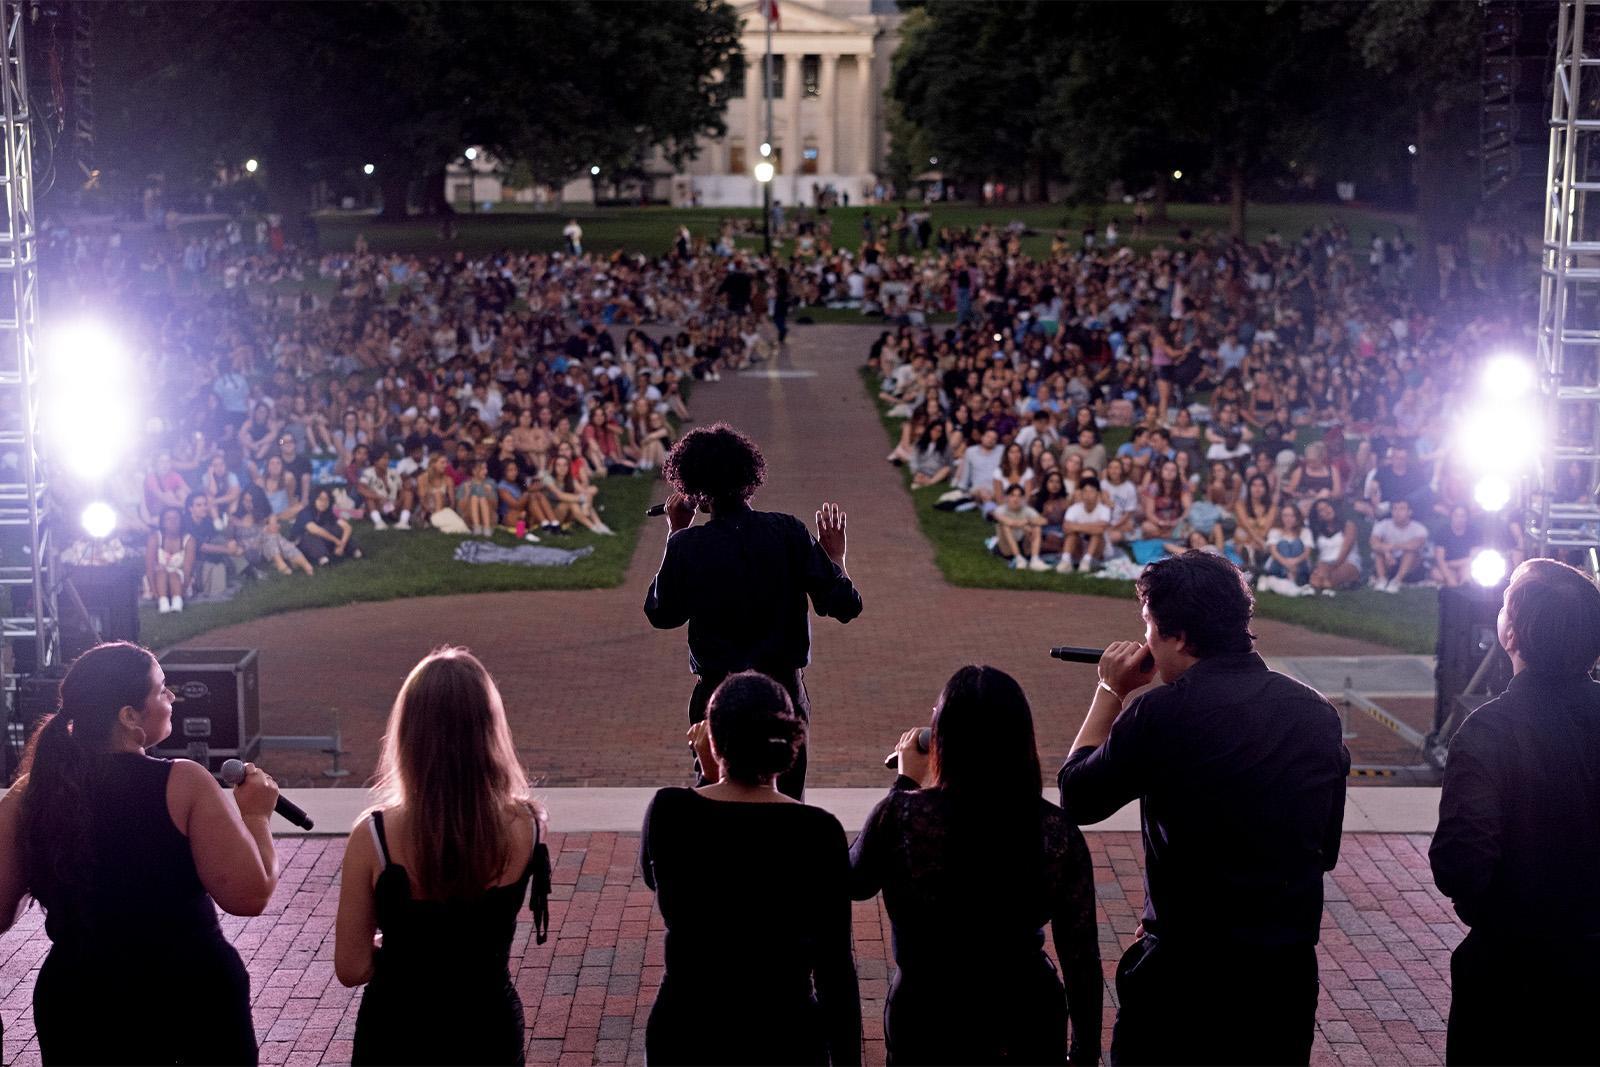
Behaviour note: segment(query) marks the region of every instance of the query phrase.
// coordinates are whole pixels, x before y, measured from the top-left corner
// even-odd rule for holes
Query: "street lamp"
[[[375,170],[375,165],[371,163],[366,163],[363,167],[363,173],[368,176],[374,175]]]
[[[754,176],[762,188],[763,214],[763,254],[770,256],[772,247],[771,242],[771,184],[775,171],[773,164],[768,159],[763,159],[754,166]],[[769,146],[763,145],[764,150]]]
[[[257,160],[253,158],[246,160],[245,168],[248,173],[253,174],[257,171],[259,165]]]

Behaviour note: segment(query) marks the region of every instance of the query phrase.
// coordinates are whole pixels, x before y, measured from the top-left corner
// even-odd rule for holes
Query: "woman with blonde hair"
[[[539,944],[547,939],[550,858],[542,840],[547,819],[542,807],[530,798],[495,683],[483,664],[465,648],[443,647],[426,656],[408,675],[389,715],[375,787],[379,802],[355,823],[346,849],[336,929],[335,974],[345,986],[367,985],[356,1023],[352,1063],[523,1063],[525,1019],[507,964],[520,906],[527,893]]]

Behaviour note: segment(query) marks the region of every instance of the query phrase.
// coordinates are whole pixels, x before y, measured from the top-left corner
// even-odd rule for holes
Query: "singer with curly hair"
[[[810,660],[810,626],[807,598],[818,614],[847,623],[862,612],[862,599],[846,570],[846,514],[838,504],[824,503],[816,513],[816,536],[794,515],[753,510],[749,502],[766,477],[766,462],[755,442],[725,422],[690,430],[668,453],[662,473],[673,490],[666,503],[668,544],[643,606],[648,619],[657,629],[687,625],[691,670],[699,677],[688,704],[690,724],[703,721],[709,696],[727,676],[756,669],[784,687],[800,720],[809,722],[810,708],[802,676]],[[779,778],[779,790],[796,799],[802,797],[807,759],[803,742],[792,767]],[[709,514],[709,522],[692,526],[697,511]]]

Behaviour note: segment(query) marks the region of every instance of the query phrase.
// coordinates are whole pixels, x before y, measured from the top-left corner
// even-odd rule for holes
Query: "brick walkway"
[[[1426,862],[1426,835],[1354,834],[1345,836],[1340,864],[1328,878],[1321,958],[1322,992],[1313,1064],[1432,1064],[1442,1062],[1448,1002],[1448,954],[1463,932],[1432,885]],[[663,930],[650,893],[636,874],[637,834],[554,834],[557,855],[550,942],[533,946],[530,924],[519,925],[511,966],[527,1012],[530,1063],[642,1064],[644,1025],[663,972]],[[224,926],[249,967],[261,1063],[297,1067],[348,1063],[360,993],[341,987],[332,975],[333,932],[343,840],[314,838],[279,842],[284,875],[268,914],[248,920],[225,918]],[[1142,854],[1136,833],[1095,833],[1089,835],[1100,905],[1101,954],[1108,979],[1142,908]],[[6,1064],[38,1064],[30,1005],[33,982],[48,946],[36,907],[0,943],[0,1018],[4,1021]],[[888,922],[879,900],[855,905],[855,944],[863,1007],[866,1063],[884,1063],[882,1012],[890,970]],[[1115,1004],[1108,981],[1105,1040]],[[1251,1006],[1240,1004],[1242,1025]]]
[[[1055,644],[1091,645],[1139,633],[1137,610],[1132,601],[1051,593],[958,589],[943,583],[896,471],[884,462],[885,437],[856,373],[876,328],[818,325],[797,330],[780,368],[814,373],[814,377],[733,377],[696,386],[693,409],[702,423],[724,418],[754,435],[768,458],[770,479],[756,505],[809,518],[824,498],[841,502],[849,513],[850,571],[864,593],[865,614],[847,626],[816,620],[814,665],[805,678],[815,706],[809,783],[822,786],[881,786],[883,753],[907,726],[923,722],[943,680],[963,662],[988,662],[1014,673],[1032,699],[1045,763],[1062,758],[1093,692],[1094,669],[1050,662],[1044,649]],[[261,649],[263,722],[268,733],[324,733],[338,707],[355,784],[369,775],[388,708],[407,669],[437,643],[466,643],[481,655],[500,681],[524,760],[548,785],[653,786],[681,780],[686,772],[680,741],[690,684],[683,631],[653,632],[640,609],[665,541],[661,522],[650,524],[622,588],[602,591],[491,594],[372,604],[277,616],[213,632],[190,643],[202,647],[251,647]],[[1379,650],[1368,644],[1261,619],[1260,646],[1266,655],[1356,655]],[[286,785],[317,784],[318,758],[270,753],[265,763]],[[1361,723],[1385,749],[1379,760],[1391,758],[1388,734]]]

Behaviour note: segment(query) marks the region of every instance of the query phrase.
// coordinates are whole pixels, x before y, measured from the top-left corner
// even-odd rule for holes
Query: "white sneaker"
[[[182,596],[173,596],[171,599],[171,610],[175,613],[184,611],[184,602]]]
[[[1398,576],[1390,579],[1388,583],[1383,588],[1384,592],[1390,594],[1398,594],[1401,587],[1401,582]]]
[[[398,521],[394,527],[398,530],[411,530],[410,522],[411,512],[408,510],[402,510]]]
[[[169,614],[172,610],[170,599],[165,596],[159,597],[158,608],[158,614]]]
[[[1023,568],[1023,562],[1020,556],[1012,556],[1007,562],[1008,569],[1018,570]]]
[[[528,531],[524,536],[524,540],[530,543],[540,543],[541,539],[537,534]]]
[[[386,530],[387,526],[380,513],[374,512],[370,516],[372,524],[376,530]]]
[[[1049,565],[1044,562],[1040,557],[1034,555],[1027,565],[1029,570],[1037,572],[1044,572],[1049,570]]]
[[[1073,572],[1073,563],[1070,556],[1063,554],[1061,558],[1054,568],[1056,573],[1067,574]]]
[[[1094,561],[1092,556],[1086,554],[1079,563],[1077,569],[1079,573],[1089,574],[1093,569]]]
[[[1336,591],[1331,588],[1323,588],[1320,593],[1324,597],[1336,597]]]

